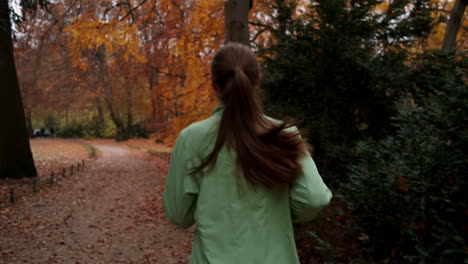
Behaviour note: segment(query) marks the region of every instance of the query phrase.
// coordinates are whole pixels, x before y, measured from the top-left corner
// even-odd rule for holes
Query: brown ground
[[[85,171],[64,179],[59,184],[41,191],[40,193],[23,199],[18,203],[0,211],[0,263],[169,263],[186,263],[190,252],[193,230],[185,231],[170,225],[166,220],[163,212],[161,198],[168,162],[128,147],[94,143],[96,148],[102,153],[101,157],[88,165]]]
[[[10,204],[10,190],[14,188],[14,196],[17,198],[23,197],[33,190],[32,186],[33,180],[36,180],[37,186],[42,185],[50,180],[51,171],[56,178],[62,174],[64,168],[67,175],[70,171],[70,167],[73,166],[76,168],[77,164],[88,163],[90,160],[90,152],[86,149],[83,140],[51,138],[36,138],[30,140],[31,148],[35,163],[35,165],[38,175],[34,178],[13,179],[9,178],[3,179],[0,180],[0,210],[4,207]]]

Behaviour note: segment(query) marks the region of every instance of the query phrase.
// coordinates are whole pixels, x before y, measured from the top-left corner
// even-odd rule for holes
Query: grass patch
[[[147,150],[147,154],[148,153],[151,155],[156,155],[161,152],[157,150],[159,149],[153,148],[148,148]]]
[[[96,150],[92,145],[88,144],[84,144],[86,143],[83,144],[87,151],[88,151],[89,157],[90,158],[95,158],[96,154]]]

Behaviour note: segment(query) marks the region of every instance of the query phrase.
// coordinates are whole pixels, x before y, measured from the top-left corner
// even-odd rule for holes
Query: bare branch
[[[132,18],[134,22],[133,12],[145,3],[148,1],[146,0],[142,0],[139,4],[129,10],[129,12],[123,17],[118,21],[122,21],[124,20],[130,15],[132,15]],[[128,4],[130,4],[129,2]]]
[[[250,25],[259,26],[257,27],[262,27],[272,32],[276,31],[276,29],[269,25],[264,24],[256,22],[249,22]]]
[[[263,29],[258,31],[255,35],[250,41],[251,43],[255,42],[255,41],[258,37],[259,35],[268,30],[270,29],[267,28],[263,28]]]
[[[103,19],[105,19],[107,15],[108,12],[117,7],[124,5],[128,5],[129,4],[124,2],[120,2],[116,4],[107,8],[106,9],[103,14]]]

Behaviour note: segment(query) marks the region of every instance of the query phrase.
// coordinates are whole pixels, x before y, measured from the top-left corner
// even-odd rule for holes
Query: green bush
[[[69,126],[60,127],[57,131],[56,136],[60,137],[69,138],[83,138],[87,139],[102,138],[111,138],[115,137],[116,131],[115,127],[111,121],[106,120],[103,122],[96,119],[91,120],[86,122],[74,123],[67,125]]]
[[[137,122],[132,125],[133,136],[139,138],[149,138],[148,134],[142,122]]]
[[[467,249],[468,235],[468,198],[466,194],[468,190],[466,174],[468,170],[468,89],[466,82],[467,61],[465,57],[447,56],[443,54],[431,53],[421,57],[414,76],[419,82],[416,90],[426,92],[415,96],[406,96],[397,104],[398,112],[392,120],[397,133],[382,140],[367,140],[357,143],[357,152],[360,159],[358,163],[351,166],[350,181],[346,186],[350,207],[359,219],[358,228],[370,238],[362,245],[375,261],[386,259],[396,263],[468,263]],[[419,71],[426,67],[431,67],[431,71]],[[425,83],[425,79],[434,81]]]
[[[66,126],[59,128],[56,134],[58,137],[75,138],[84,138],[88,139],[99,138],[115,138],[117,131],[115,125],[111,121],[107,120],[103,122],[96,119],[93,119],[87,122],[76,123]],[[129,138],[135,137],[142,138],[149,138],[144,127],[141,123],[134,123],[130,129],[126,129],[125,131],[128,135]]]
[[[44,127],[49,129],[58,127],[57,126],[57,122],[56,119],[54,115],[50,113],[48,113],[43,120]]]
[[[117,131],[115,125],[109,120],[107,120],[106,119],[104,128],[102,132],[102,137],[105,138],[115,138]]]
[[[430,32],[431,20],[428,1],[405,0],[392,2],[387,13],[375,13],[375,7],[382,2],[376,0],[354,1],[345,0],[323,1],[311,1],[304,15],[297,17],[295,12],[298,1],[275,0],[272,11],[274,23],[271,27],[272,41],[264,47],[259,47],[259,53],[263,60],[266,107],[269,114],[277,115],[278,113],[300,119],[308,130],[310,143],[314,146],[314,158],[328,184],[334,187],[340,182],[346,181],[346,163],[352,158],[349,151],[356,141],[365,137],[382,137],[390,132],[389,118],[393,113],[394,102],[402,92],[409,90],[409,80],[411,72],[407,64],[409,53],[407,47],[412,45],[413,41]]]
[[[85,136],[85,126],[79,123],[75,123],[77,124],[70,124],[70,125],[59,128],[56,134],[57,137],[72,138],[81,138]]]
[[[95,138],[101,138],[103,137],[103,133],[105,129],[106,123],[97,116],[94,116],[93,118],[86,122],[85,127],[85,138],[90,138],[88,139]]]

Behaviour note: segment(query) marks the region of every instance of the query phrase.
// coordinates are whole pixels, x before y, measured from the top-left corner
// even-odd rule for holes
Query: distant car
[[[40,129],[34,129],[32,135],[33,138],[40,137],[42,134]]]
[[[32,137],[34,138],[39,137],[48,137],[52,136],[52,134],[50,130],[48,129],[40,128],[42,129],[35,129],[34,128],[33,133]]]

